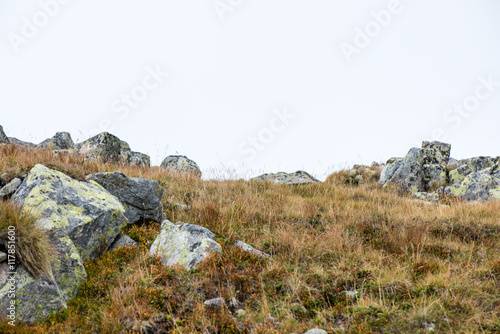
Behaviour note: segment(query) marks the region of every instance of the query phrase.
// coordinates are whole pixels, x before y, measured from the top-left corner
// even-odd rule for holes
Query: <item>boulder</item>
[[[313,184],[321,182],[306,172],[304,171],[297,171],[293,173],[287,173],[283,172],[273,173],[264,174],[250,179],[250,181],[269,181],[280,184],[297,185],[309,184]]]
[[[21,185],[11,198],[25,207],[39,213],[44,218],[43,223],[53,229],[63,230],[76,247],[83,261],[97,257],[102,251],[108,248],[128,222],[125,216],[125,210],[117,198],[110,194],[101,186],[95,182],[84,182],[75,180],[62,173],[37,164],[32,169]]]
[[[0,190],[0,200],[8,197],[14,193],[22,183],[21,179],[17,178],[15,178],[7,184],[2,188]]]
[[[39,148],[49,148],[53,150],[68,150],[72,148],[73,148],[74,144],[70,134],[67,132],[58,132],[51,138],[47,139],[36,146]]]
[[[167,157],[162,161],[161,166],[166,170],[172,172],[179,172],[190,173],[200,178],[202,174],[200,169],[196,163],[185,156],[179,155],[172,155]]]
[[[137,164],[141,166],[149,166],[149,156],[141,153],[131,151],[129,145],[115,136],[107,132],[103,132],[79,144],[75,145],[76,150],[87,158],[98,159],[105,163],[107,162],[118,163]]]
[[[191,224],[176,225],[165,219],[161,226],[161,232],[154,242],[150,249],[150,255],[160,257],[164,265],[169,266],[176,265],[185,266],[187,270],[193,269],[201,262],[212,252],[221,252],[223,248],[215,241],[215,235],[209,230],[203,227]]]
[[[50,219],[39,220],[40,225],[45,229],[50,238],[51,242],[57,253],[57,259],[52,260],[52,273],[47,276],[35,277],[20,264],[15,270],[15,275],[9,275],[7,271],[13,271],[9,266],[2,266],[0,270],[0,277],[6,277],[0,285],[0,318],[4,320],[8,315],[8,308],[12,299],[10,296],[12,283],[15,283],[15,302],[16,320],[24,321],[29,323],[45,320],[51,313],[59,311],[67,307],[67,302],[77,295],[80,285],[86,280],[87,275],[82,260],[76,247],[65,229],[60,227],[58,221]]]
[[[469,174],[462,179],[458,181],[451,186],[446,187],[444,191],[446,194],[456,196],[469,201],[500,200],[500,163],[497,163],[492,166],[479,171],[469,173]]]
[[[411,193],[424,192],[431,190],[445,184],[447,179],[446,167],[445,166],[449,161],[451,146],[452,145],[438,142],[430,142],[424,141],[421,148],[412,148],[404,158],[393,158],[389,159],[381,173],[379,184],[386,188],[390,184],[394,184],[399,187],[405,192]]]
[[[0,124],[0,144],[6,144],[10,143],[10,140],[8,138],[5,134],[3,130],[3,128]]]
[[[118,198],[125,208],[125,216],[128,218],[129,224],[152,221],[158,222],[162,222],[162,208],[161,199],[163,194],[163,190],[159,185],[157,181],[140,178],[131,178],[122,173],[121,172],[96,173],[87,176],[86,179],[94,181],[101,185],[110,193]]]

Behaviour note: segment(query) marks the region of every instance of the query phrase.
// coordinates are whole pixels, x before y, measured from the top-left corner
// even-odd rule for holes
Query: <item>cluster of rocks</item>
[[[451,144],[424,141],[421,148],[412,148],[404,158],[392,158],[388,160],[381,174],[379,182],[381,186],[386,187],[392,184],[398,187],[403,191],[411,194],[416,198],[428,201],[438,201],[440,195],[448,195],[455,196],[468,201],[482,201],[500,199],[500,157],[478,157],[460,160],[450,158]]]
[[[138,152],[132,151],[128,143],[107,132],[103,132],[81,143],[75,144],[68,132],[58,132],[52,137],[45,140],[38,145],[31,143],[22,141],[16,138],[6,136],[1,125],[0,128],[0,144],[13,144],[30,148],[49,148],[56,152],[63,152],[78,153],[89,159],[98,159],[103,162],[121,163],[143,167],[150,167],[150,157],[146,154]],[[191,173],[197,177],[201,177],[201,171],[197,164],[185,156],[177,155],[166,156],[161,165],[164,169],[171,172],[184,172]]]
[[[127,225],[153,222],[162,222],[161,231],[149,250],[151,255],[159,256],[165,265],[179,265],[192,270],[212,252],[222,252],[222,246],[216,242],[214,233],[203,227],[191,224],[182,224],[176,225],[166,220],[161,203],[163,192],[157,181],[140,178],[131,178],[122,173],[116,172],[89,174],[84,181],[75,180],[63,173],[37,163],[26,176],[9,186],[9,200],[21,205],[23,209],[39,214],[38,226],[46,232],[58,255],[52,264],[53,272],[43,277],[36,277],[20,264],[16,269],[16,279],[19,283],[16,292],[16,319],[28,322],[46,319],[50,313],[65,308],[68,301],[74,297],[87,276],[84,263],[99,256],[105,251],[110,251],[122,246],[134,246],[136,242],[121,232]],[[10,302],[9,293],[10,285],[7,280],[9,270],[0,253],[0,318],[7,317],[5,313]],[[269,256],[240,241],[236,241],[235,246],[259,256],[265,257]]]

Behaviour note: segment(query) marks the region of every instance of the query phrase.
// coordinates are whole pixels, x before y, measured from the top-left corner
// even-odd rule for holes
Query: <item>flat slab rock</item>
[[[150,249],[150,255],[159,255],[164,265],[169,266],[176,265],[185,266],[187,270],[193,269],[207,257],[210,253],[215,252],[221,253],[222,247],[216,242],[214,233],[207,229],[198,225],[188,224],[176,225],[167,220],[162,222],[160,234],[156,239]]]
[[[277,172],[279,173],[269,173],[258,176],[249,180],[252,181],[269,181],[280,184],[298,185],[307,184],[312,184],[321,182],[306,172],[304,171],[297,171],[293,173]]]

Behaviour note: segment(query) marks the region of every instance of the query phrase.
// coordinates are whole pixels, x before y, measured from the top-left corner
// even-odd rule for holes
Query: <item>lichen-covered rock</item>
[[[111,173],[97,173],[86,176],[86,179],[95,181],[120,200],[125,209],[125,216],[128,218],[129,224],[152,221],[158,222],[162,222],[162,208],[161,199],[163,194],[163,190],[159,185],[157,181],[140,178],[131,178],[120,172],[115,172]]]
[[[470,201],[500,200],[500,166],[498,163],[492,166],[476,172],[472,172],[463,179],[450,186],[445,188],[445,193],[451,195]]]
[[[261,251],[260,251],[249,245],[241,241],[237,240],[235,243],[235,246],[243,250],[258,256],[263,257],[270,257],[270,255]]]
[[[269,181],[280,184],[297,185],[308,184],[312,184],[321,182],[306,172],[304,171],[297,171],[293,173],[277,172],[279,173],[269,173],[258,176],[251,179],[251,181]]]
[[[113,242],[109,248],[108,251],[113,251],[121,247],[132,247],[137,246],[137,243],[127,235],[120,233]]]
[[[222,252],[221,246],[216,242],[214,234],[206,228],[191,224],[176,225],[165,219],[162,224],[160,233],[154,242],[150,249],[150,255],[154,256],[156,255],[160,257],[164,265],[168,266],[177,265],[184,266],[189,270],[194,268],[208,256],[212,252]]]
[[[117,137],[107,132],[103,132],[79,144],[75,145],[76,150],[87,158],[98,159],[104,162],[135,164],[149,167],[149,156],[136,152],[132,152],[128,144]]]
[[[485,169],[494,165],[498,162],[500,162],[500,157],[493,158],[489,157],[480,156],[472,158],[460,160],[458,163],[459,166],[449,172],[449,178],[452,185],[465,179],[466,176],[473,172],[476,172]]]
[[[439,195],[435,192],[431,193],[423,192],[416,192],[412,194],[413,197],[419,200],[426,202],[438,203],[439,201]]]
[[[183,172],[190,173],[200,178],[202,174],[200,169],[196,163],[185,156],[179,155],[172,155],[168,156],[162,161],[161,166],[168,171],[173,172]]]
[[[8,197],[14,193],[22,183],[21,179],[17,178],[15,178],[12,180],[2,188],[0,190],[0,199],[3,199]]]
[[[16,287],[15,292],[16,296],[15,301],[16,320],[25,321],[31,323],[40,320],[44,320],[53,312],[57,312],[67,307],[67,302],[76,295],[80,286],[86,279],[87,275],[81,258],[77,249],[65,230],[60,228],[57,223],[49,219],[39,221],[49,236],[52,244],[57,253],[57,259],[52,260],[52,274],[50,275],[36,278],[21,265],[16,268],[16,274],[9,277],[14,278]],[[10,302],[13,298],[9,298],[12,281],[7,281],[0,286],[0,319],[8,319]],[[3,271],[9,267],[2,267]]]
[[[425,164],[422,166],[423,172],[423,179],[425,186],[425,190],[432,190],[436,189],[441,186],[445,185],[447,181],[447,171],[445,166],[437,164]]]
[[[8,138],[5,134],[3,130],[3,128],[0,124],[0,144],[6,144],[10,143],[10,140]]]
[[[127,218],[124,216],[125,210],[119,200],[97,183],[77,181],[62,173],[37,164],[32,169],[21,185],[11,198],[26,207],[37,212],[44,218],[42,226],[49,225],[52,230],[57,229],[65,231],[77,248],[81,258],[85,261],[97,257],[104,249],[108,248],[128,222]]]
[[[125,159],[126,163],[132,165],[136,165],[140,167],[149,167],[150,165],[150,159],[149,155],[143,153],[130,151],[131,152],[127,152],[123,153],[125,155]]]
[[[425,140],[422,144],[422,154],[423,164],[447,164],[449,160],[450,156],[451,148],[451,144],[448,144],[436,141],[429,142]]]
[[[74,144],[70,134],[67,132],[58,132],[51,138],[47,139],[39,144],[39,145],[36,146],[39,148],[49,148],[53,150],[68,150],[72,148],[73,148]]]
[[[381,173],[379,184],[385,187],[392,183],[399,187],[404,191],[410,193],[425,192],[446,183],[447,177],[446,169],[445,165],[449,160],[451,145],[438,142],[427,142],[423,141],[422,148],[412,148],[404,158],[393,158],[389,159]]]

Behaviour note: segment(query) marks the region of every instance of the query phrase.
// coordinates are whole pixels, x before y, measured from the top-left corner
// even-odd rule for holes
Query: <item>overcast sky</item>
[[[69,131],[76,142],[102,131],[108,131],[128,142],[133,150],[149,154],[155,166],[169,154],[181,154],[195,160],[208,177],[214,174],[207,171],[230,165],[237,166],[239,175],[246,177],[265,172],[306,170],[323,180],[331,171],[357,163],[369,163],[403,155],[423,140],[441,140],[452,144],[452,157],[461,158],[482,155],[500,155],[500,2],[493,0],[400,0],[381,1],[369,0],[345,1],[325,0],[152,0],[148,1],[114,0],[48,0],[36,1],[2,0],[0,4],[0,122],[8,136],[37,143],[59,131]]]

